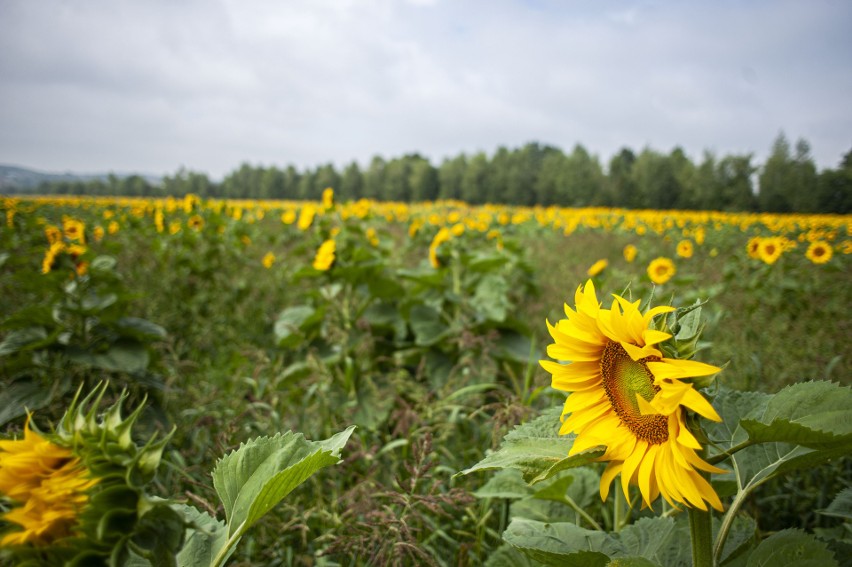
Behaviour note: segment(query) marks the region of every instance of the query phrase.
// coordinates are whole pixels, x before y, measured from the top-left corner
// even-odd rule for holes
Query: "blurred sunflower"
[[[713,421],[722,420],[707,400],[685,379],[716,374],[720,368],[695,361],[665,358],[655,345],[671,338],[671,334],[649,328],[653,317],[675,310],[667,306],[656,307],[643,314],[639,309],[639,300],[632,303],[616,295],[610,309],[600,307],[593,284],[590,280],[575,292],[575,310],[565,304],[567,318],[547,327],[555,342],[547,347],[550,358],[571,362],[566,364],[543,360],[540,365],[552,375],[552,387],[570,393],[565,403],[560,434],[575,433],[571,455],[599,446],[607,447],[599,460],[609,462],[600,482],[600,497],[607,498],[612,481],[620,472],[622,489],[627,496],[631,484],[639,487],[645,505],[651,506],[660,494],[674,507],[676,502],[706,510],[708,504],[721,511],[722,505],[713,488],[699,471],[725,473],[697,456],[702,446],[686,426],[685,416],[687,408]]]
[[[322,196],[322,205],[324,210],[328,210],[334,208],[334,191],[332,187],[328,187],[323,190]]]
[[[833,252],[831,245],[827,242],[819,240],[818,241],[812,242],[806,252],[806,256],[813,264],[822,264],[826,263],[831,259]]]
[[[275,260],[275,255],[271,252],[267,252],[262,259],[262,264],[265,268],[269,269],[274,264]]]
[[[204,225],[204,219],[199,215],[196,214],[189,217],[187,221],[187,226],[192,229],[198,231],[202,229]]]
[[[759,251],[760,247],[761,238],[757,236],[750,238],[746,246],[746,249],[749,257],[755,259],[759,259],[760,257]]]
[[[665,284],[667,282],[675,275],[676,271],[675,265],[671,259],[664,257],[659,257],[651,261],[647,269],[647,273],[652,282],[659,285]]]
[[[599,259],[587,270],[587,274],[590,278],[596,276],[602,272],[608,265],[608,259]]]
[[[628,263],[632,263],[636,257],[638,251],[636,246],[632,244],[627,244],[623,250],[623,257]]]
[[[688,240],[682,240],[677,244],[676,252],[679,257],[686,258],[691,258],[693,254],[693,245],[692,241]]]
[[[312,266],[317,270],[321,271],[325,271],[329,270],[335,259],[336,243],[332,238],[323,242],[317,252]]]
[[[70,451],[47,440],[30,428],[28,419],[24,429],[24,439],[0,442],[0,493],[19,504],[14,506],[2,516],[4,520],[21,528],[6,533],[0,541],[0,547],[21,545],[29,543],[46,544],[71,534],[81,512],[88,500],[87,490],[96,484],[97,480],[90,479],[87,470]]]
[[[767,238],[761,239],[758,250],[759,258],[765,263],[770,265],[775,263],[784,251],[784,241],[779,237],[771,237]]]

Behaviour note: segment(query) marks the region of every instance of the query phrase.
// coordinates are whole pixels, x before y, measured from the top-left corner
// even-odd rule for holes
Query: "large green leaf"
[[[533,484],[549,478],[560,471],[589,464],[604,453],[604,448],[591,449],[569,457],[568,453],[573,445],[574,435],[559,436],[561,408],[551,408],[546,410],[537,418],[525,424],[518,426],[506,435],[498,450],[491,453],[478,463],[460,473],[465,475],[478,470],[513,468],[521,471],[525,480]]]
[[[25,415],[27,410],[32,411],[40,409],[48,405],[55,396],[64,393],[69,389],[68,379],[59,379],[50,388],[46,387],[37,382],[26,380],[17,381],[12,383],[0,390],[0,426],[12,420]]]
[[[684,521],[676,521],[672,518],[655,517],[657,518],[642,518],[635,523],[623,529],[617,536],[624,548],[624,554],[631,556],[638,556],[657,564],[665,566],[688,565],[691,560],[690,535],[688,523]]]
[[[535,567],[543,564],[533,560],[525,555],[509,544],[504,544],[489,555],[482,567]]]
[[[534,560],[550,565],[585,567],[605,567],[613,555],[627,555],[623,546],[620,542],[605,532],[587,530],[569,522],[551,523],[514,518],[502,536],[505,540]]]
[[[533,491],[523,479],[519,470],[509,468],[500,471],[495,474],[480,488],[472,494],[478,498],[493,498],[520,499],[531,495]]]
[[[780,442],[793,443],[814,448],[831,448],[842,442],[852,442],[852,389],[831,382],[820,381],[800,383],[789,386],[769,399],[763,411],[754,412],[741,422],[742,427],[748,432],[750,439],[761,442]]]
[[[107,370],[131,373],[141,373],[147,369],[149,362],[149,354],[147,349],[143,344],[131,339],[118,340],[104,352],[95,352],[77,347],[70,347],[65,351],[68,358],[79,364]]]
[[[274,332],[277,342],[280,347],[292,347],[298,345],[302,339],[305,331],[322,320],[323,316],[323,312],[307,305],[300,305],[287,308],[281,311],[274,325]]]
[[[723,419],[722,423],[705,422],[704,428],[712,442],[710,456],[726,453],[735,448],[733,458],[735,464],[733,476],[740,493],[740,499],[767,480],[781,473],[821,464],[829,459],[847,454],[852,448],[852,393],[850,389],[828,382],[808,382],[791,386],[774,396],[752,392],[740,392],[722,389],[713,402]]]
[[[228,541],[228,531],[225,524],[206,513],[185,505],[176,505],[175,509],[184,516],[185,521],[191,527],[186,530],[184,546],[177,555],[177,564],[181,567],[209,567]],[[233,553],[233,547],[228,554]]]
[[[511,308],[511,303],[509,299],[509,293],[510,289],[509,284],[503,276],[498,274],[489,274],[482,278],[477,285],[473,296],[470,301],[472,307],[484,318],[492,321],[501,322],[505,320],[509,309]]]
[[[425,304],[417,304],[412,307],[409,314],[409,322],[415,337],[416,344],[422,346],[429,346],[438,343],[445,337],[450,335],[452,331],[445,321],[443,320],[439,311]]]
[[[842,518],[846,520],[852,520],[852,488],[846,488],[839,493],[828,507],[824,510],[818,512],[824,515]]]
[[[33,326],[12,331],[0,343],[0,356],[5,356],[23,350],[31,350],[43,347],[53,342],[55,337],[49,336],[46,330],[42,327],[37,326]]]
[[[774,534],[762,542],[749,557],[747,567],[834,567],[838,565],[833,555],[827,548],[826,543],[822,542],[800,530],[794,529],[787,529]]]
[[[214,487],[223,504],[228,524],[228,534],[230,538],[238,532],[243,533],[261,517],[276,505],[290,492],[321,468],[335,464],[340,460],[340,452],[354,429],[352,426],[324,441],[308,441],[300,434],[288,432],[270,437],[263,437],[252,440],[219,460],[213,472]]]

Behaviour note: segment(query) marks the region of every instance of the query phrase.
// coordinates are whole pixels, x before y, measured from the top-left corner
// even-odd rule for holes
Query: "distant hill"
[[[0,192],[14,192],[18,193],[33,192],[42,182],[86,182],[94,180],[107,180],[111,173],[78,174],[69,172],[61,173],[47,173],[16,166],[4,165],[0,164]],[[139,174],[149,183],[155,185],[160,184],[162,178],[158,176]],[[117,178],[125,178],[135,174],[113,173]]]

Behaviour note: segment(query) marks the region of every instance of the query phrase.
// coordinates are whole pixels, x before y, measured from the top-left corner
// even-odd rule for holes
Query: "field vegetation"
[[[316,201],[220,200],[189,194],[182,198],[4,198],[0,232],[0,426],[6,438],[20,437],[27,421],[47,433],[66,416],[85,415],[74,393],[100,392],[96,402],[146,408],[132,420],[135,440],[168,439],[145,491],[192,507],[206,518],[232,521],[236,513],[210,475],[219,458],[253,440],[291,430],[321,441],[334,458],[244,532],[229,562],[233,565],[606,565],[610,557],[623,557],[631,565],[690,565],[690,525],[683,507],[659,500],[650,510],[641,506],[638,486],[631,509],[618,489],[601,502],[599,452],[564,460],[546,452],[572,448],[557,434],[566,392],[556,390],[539,360],[550,360],[548,325],[566,317],[563,303],[573,308],[577,287],[593,285],[606,307],[613,296],[679,309],[656,320],[674,335],[663,351],[721,367],[721,374],[694,382],[725,420],[718,424],[692,414],[706,457],[728,472],[712,476],[712,486],[732,515],[714,514],[717,565],[761,565],[772,549],[790,551],[777,564],[803,549],[820,564],[848,564],[850,516],[850,322],[850,216],[468,204],[457,199],[410,203],[336,198],[330,188]],[[142,539],[117,538],[115,558],[144,561]],[[16,504],[13,498],[1,502],[4,534],[20,528],[7,516]],[[757,445],[733,457],[737,429]],[[571,546],[592,532],[602,534],[582,556]],[[550,529],[555,547],[534,538]],[[35,534],[30,548],[51,541]],[[666,542],[652,551],[647,541]]]

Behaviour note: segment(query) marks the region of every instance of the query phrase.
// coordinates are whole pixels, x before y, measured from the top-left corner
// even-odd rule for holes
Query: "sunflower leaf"
[[[302,435],[288,432],[270,437],[263,437],[252,440],[224,457],[218,462],[213,472],[214,487],[223,503],[228,524],[228,536],[233,537],[237,531],[244,532],[295,488],[320,469],[339,462],[341,451],[355,427],[351,427],[324,441],[308,441]]]
[[[826,509],[817,511],[819,513],[828,516],[838,517],[847,520],[852,520],[852,488],[846,488],[840,492]]]
[[[513,468],[521,471],[525,481],[531,484],[545,480],[560,471],[588,464],[603,454],[604,448],[595,448],[568,457],[574,441],[574,435],[559,436],[561,408],[551,408],[543,412],[538,418],[518,426],[506,435],[500,447],[475,465],[457,474],[464,475],[480,470]]]
[[[761,542],[748,559],[746,567],[830,567],[839,565],[826,544],[800,530],[794,529],[787,529],[776,533]]]
[[[617,554],[626,555],[623,545],[607,533],[583,529],[572,523],[564,522],[550,523],[514,518],[503,534],[505,540],[531,558],[547,565],[569,565],[595,567],[603,567],[609,563],[611,556]]]
[[[852,389],[830,382],[818,381],[795,384],[786,388],[769,399],[764,410],[755,412],[741,421],[741,425],[748,433],[750,439],[759,442],[782,442],[798,444],[812,448],[834,448],[839,443],[852,443]]]

